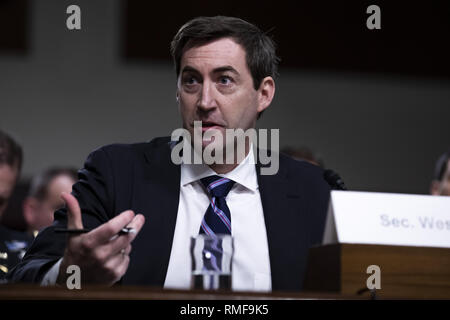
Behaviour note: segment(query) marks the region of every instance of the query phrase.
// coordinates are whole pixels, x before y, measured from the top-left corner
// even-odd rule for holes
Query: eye
[[[194,75],[186,74],[186,75],[182,77],[182,86],[183,86],[185,91],[190,92],[194,92],[198,89],[198,85],[200,84],[199,78]]]
[[[194,85],[198,83],[199,83],[199,81],[196,76],[187,74],[187,75],[184,76],[182,82],[183,80],[183,84],[190,85]]]
[[[219,83],[223,85],[230,85],[233,81],[233,79],[231,77],[227,76],[221,76],[219,79]]]

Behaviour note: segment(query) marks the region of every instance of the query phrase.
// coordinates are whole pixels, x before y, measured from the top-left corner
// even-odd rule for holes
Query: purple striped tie
[[[203,218],[199,233],[203,233],[214,237],[217,234],[231,234],[231,215],[225,199],[235,182],[226,178],[218,176],[211,176],[201,179],[201,180],[211,197],[210,204]]]

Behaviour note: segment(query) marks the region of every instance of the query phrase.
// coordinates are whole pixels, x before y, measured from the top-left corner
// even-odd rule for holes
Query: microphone
[[[348,190],[344,183],[344,182],[340,176],[337,173],[330,169],[326,169],[328,170],[325,170],[323,175],[325,180],[327,181],[331,188],[331,189],[336,190]]]

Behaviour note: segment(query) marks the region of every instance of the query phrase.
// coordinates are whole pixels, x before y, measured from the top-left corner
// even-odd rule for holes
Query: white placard
[[[435,196],[385,193],[342,191],[332,191],[331,194],[324,236],[323,244],[342,243],[375,244],[411,246],[450,247],[450,196]]]

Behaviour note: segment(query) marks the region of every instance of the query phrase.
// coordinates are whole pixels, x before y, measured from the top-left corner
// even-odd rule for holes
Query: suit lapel
[[[180,166],[174,165],[170,158],[171,150],[168,143],[162,142],[153,147],[149,147],[144,151],[145,161],[143,168],[142,176],[136,178],[133,196],[133,204],[137,213],[144,213],[146,221],[139,235],[133,243],[131,261],[135,260],[128,270],[129,278],[127,284],[143,284],[163,287],[169,262],[179,203],[180,183]]]
[[[263,209],[268,240],[271,269],[272,283],[272,290],[300,290],[303,279],[303,264],[307,254],[308,247],[307,216],[305,207],[298,189],[296,191],[292,186],[286,169],[280,162],[280,171],[275,175],[260,175],[260,164],[256,165],[260,193]]]

